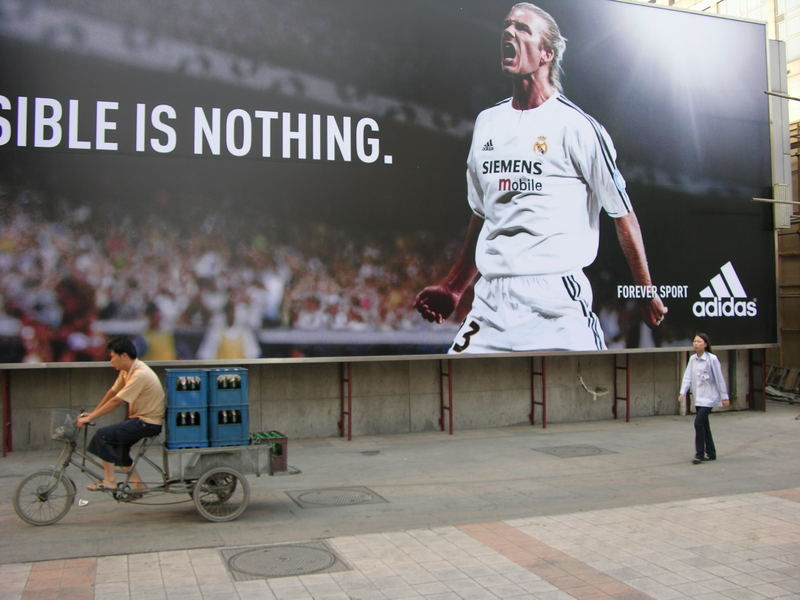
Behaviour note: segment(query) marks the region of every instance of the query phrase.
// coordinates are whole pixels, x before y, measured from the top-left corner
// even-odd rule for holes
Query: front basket
[[[78,430],[76,421],[79,415],[78,411],[69,409],[52,409],[51,414],[50,434],[51,439],[57,440],[68,441],[74,440]]]

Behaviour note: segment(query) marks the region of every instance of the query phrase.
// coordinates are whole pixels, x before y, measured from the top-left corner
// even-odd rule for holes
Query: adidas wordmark
[[[696,301],[693,305],[693,314],[697,317],[753,317],[757,315],[757,304],[755,299],[749,299],[741,282],[730,260],[720,268],[720,273],[711,278],[710,285],[700,291],[700,298],[708,299]]]

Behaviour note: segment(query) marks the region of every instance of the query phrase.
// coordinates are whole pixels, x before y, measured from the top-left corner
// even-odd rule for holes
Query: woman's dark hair
[[[135,346],[129,338],[124,336],[119,336],[111,339],[107,345],[107,350],[115,352],[117,355],[126,354],[132,359],[137,359],[137,351]]]
[[[699,332],[695,334],[695,336],[700,338],[705,342],[706,346],[705,351],[711,353],[712,351],[710,340],[708,334],[700,332]]]

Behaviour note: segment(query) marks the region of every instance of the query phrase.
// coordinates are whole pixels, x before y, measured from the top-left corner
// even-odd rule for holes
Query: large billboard
[[[759,345],[776,343],[774,241],[770,206],[750,199],[771,196],[765,25],[609,0],[541,0],[535,6],[484,0],[245,0],[156,3],[132,0],[0,0],[0,299],[0,364],[101,361],[110,335],[131,334],[148,360],[286,359],[554,351],[627,351],[687,345],[695,331],[709,331],[716,345]]]

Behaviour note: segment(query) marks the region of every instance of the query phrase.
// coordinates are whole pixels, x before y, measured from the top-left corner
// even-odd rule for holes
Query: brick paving
[[[781,490],[529,518],[329,538],[325,540],[348,568],[338,572],[238,581],[230,571],[219,548],[208,548],[0,565],[0,600],[367,600],[517,600],[528,599],[553,600],[788,600],[800,597],[800,487]]]
[[[55,453],[12,453],[0,463],[0,600],[695,600],[800,600],[800,474],[797,408],[773,405],[767,413],[746,412],[716,416],[713,427],[721,457],[714,464],[691,465],[692,417],[642,418],[629,425],[615,421],[553,425],[545,431],[525,426],[445,435],[438,432],[341,440],[295,440],[289,460],[303,469],[301,476],[251,479],[252,503],[240,520],[211,524],[198,517],[185,494],[165,498],[185,501],[157,506],[121,505],[107,497],[78,490],[80,501],[59,524],[35,528],[20,521],[9,504],[14,488],[23,475],[50,463]],[[230,568],[231,557],[240,551],[304,544],[330,549],[339,559],[335,567],[308,575],[248,578]],[[367,485],[387,502],[322,509],[301,509],[288,494],[299,489],[326,489]],[[591,444],[609,453],[564,459],[538,450]],[[72,472],[80,487],[86,483]]]

